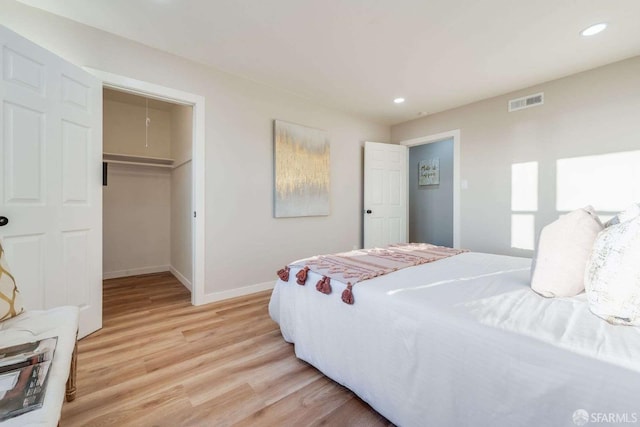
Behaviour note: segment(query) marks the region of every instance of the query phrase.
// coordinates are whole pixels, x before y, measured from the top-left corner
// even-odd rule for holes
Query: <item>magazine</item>
[[[44,400],[49,369],[51,361],[46,361],[26,366],[15,370],[0,373],[0,422],[19,415],[42,407]]]
[[[43,339],[38,341],[25,343],[3,348],[0,348],[0,373],[11,371],[30,365],[52,360],[55,350],[57,342],[57,337],[53,337]]]

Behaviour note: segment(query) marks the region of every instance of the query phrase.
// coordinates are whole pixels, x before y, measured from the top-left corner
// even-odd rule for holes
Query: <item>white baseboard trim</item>
[[[172,266],[170,266],[170,272],[190,291],[192,291],[192,286],[191,281],[190,281],[182,274],[176,269]]]
[[[271,289],[275,286],[276,280],[265,282],[239,288],[223,291],[216,292],[205,294],[203,300],[203,304],[206,304],[214,302],[247,295],[258,292]]]
[[[155,266],[136,268],[124,270],[108,272],[103,272],[103,280],[125,277],[138,275],[147,274],[170,271],[170,265],[164,265],[162,266]]]

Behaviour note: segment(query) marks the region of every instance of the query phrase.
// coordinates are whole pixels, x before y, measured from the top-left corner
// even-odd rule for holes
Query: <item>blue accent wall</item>
[[[453,138],[442,141],[411,147],[409,152],[409,242],[422,242],[451,247],[453,246]],[[421,160],[426,160],[431,158],[439,158],[440,168],[440,184],[436,185],[418,186],[418,165]]]

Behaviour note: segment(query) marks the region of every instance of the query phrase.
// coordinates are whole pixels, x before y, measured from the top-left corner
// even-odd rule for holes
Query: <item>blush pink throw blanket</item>
[[[296,276],[299,285],[305,285],[308,269],[325,277],[316,284],[317,290],[326,294],[331,293],[330,278],[347,284],[347,288],[343,293],[342,298],[345,303],[353,304],[352,286],[358,282],[393,272],[403,268],[431,262],[459,254],[467,251],[423,243],[393,244],[385,248],[378,248],[363,250],[357,250],[337,254],[316,256],[291,265],[278,273],[281,279],[288,282],[290,268],[300,268]]]

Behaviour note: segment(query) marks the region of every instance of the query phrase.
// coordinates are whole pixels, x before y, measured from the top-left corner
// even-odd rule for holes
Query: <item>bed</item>
[[[359,283],[353,289],[354,305],[347,305],[339,297],[346,285],[333,281],[330,295],[318,292],[313,284],[322,277],[310,270],[306,287],[295,284],[296,267],[291,269],[293,280],[276,282],[269,306],[270,316],[279,324],[284,339],[294,344],[296,356],[314,366],[329,377],[350,389],[390,421],[400,426],[569,426],[605,420],[610,424],[640,421],[640,328],[611,325],[590,313],[584,294],[571,298],[545,299],[530,290],[530,259],[478,253],[464,253],[441,260],[404,269]]]

